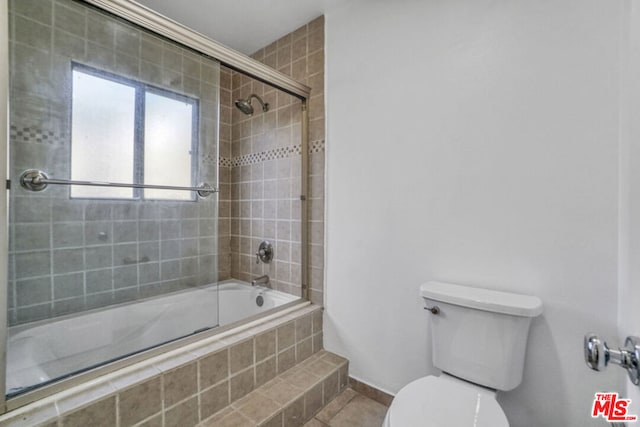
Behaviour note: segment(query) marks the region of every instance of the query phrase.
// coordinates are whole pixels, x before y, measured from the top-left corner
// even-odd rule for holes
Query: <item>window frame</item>
[[[200,108],[199,99],[194,97],[154,85],[80,63],[71,60],[71,76],[76,71],[133,88],[135,92],[134,104],[133,174],[133,184],[144,184],[145,173],[144,168],[145,144],[145,114],[146,94],[150,93],[186,103],[191,105],[192,109],[191,126],[191,143],[190,147],[191,159],[191,182],[189,186],[194,187],[198,185],[197,180],[199,173],[199,114]],[[132,197],[85,197],[71,196],[71,185],[69,191],[69,198],[77,200],[157,201],[162,202],[196,202],[198,198],[196,192],[190,192],[190,199],[153,198],[144,196],[144,188],[132,188]],[[74,90],[72,77],[70,87],[70,130],[73,125],[73,98]],[[70,142],[69,161],[69,176],[71,180],[73,140],[71,132],[68,137]]]

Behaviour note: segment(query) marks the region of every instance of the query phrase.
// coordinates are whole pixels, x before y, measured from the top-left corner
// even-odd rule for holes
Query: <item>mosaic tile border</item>
[[[283,147],[270,150],[239,156],[233,158],[219,157],[218,162],[219,166],[226,167],[235,167],[255,164],[266,161],[277,159],[287,158],[293,155],[301,155],[301,145],[293,145],[295,146]],[[27,127],[20,128],[12,124],[10,127],[10,137],[12,141],[20,143],[31,143],[60,144],[64,142],[64,138],[51,131],[44,131],[40,129]],[[325,140],[311,141],[309,153],[319,153],[325,151]],[[204,164],[215,164],[215,156],[208,154],[203,157]]]
[[[10,139],[15,142],[22,143],[34,143],[57,144],[63,143],[64,139],[62,136],[58,135],[51,131],[44,131],[44,130],[32,127],[19,127],[15,125],[10,125]]]
[[[266,161],[278,159],[287,158],[293,155],[301,155],[301,145],[293,145],[295,146],[283,147],[270,150],[239,156],[232,158],[228,158],[220,156],[218,162],[220,167],[235,167],[251,165]],[[309,151],[310,154],[322,152],[325,150],[325,140],[312,141]]]
[[[325,141],[324,139],[322,140],[312,141],[311,143],[310,150],[309,150],[311,154],[315,153],[324,152],[325,148]]]
[[[209,165],[213,165],[217,163],[216,159],[215,154],[205,154],[202,159],[203,163]],[[220,164],[220,166],[225,166],[221,164]]]
[[[233,162],[231,159],[224,157],[219,157],[219,166],[224,167],[233,167]]]

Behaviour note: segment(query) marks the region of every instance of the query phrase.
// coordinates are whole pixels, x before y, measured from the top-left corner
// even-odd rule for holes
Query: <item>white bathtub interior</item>
[[[267,311],[297,299],[295,296],[263,287],[255,287],[233,279],[221,283],[179,292],[63,318],[59,320],[18,326],[10,328],[7,350],[7,395],[14,395],[36,386],[80,372],[104,363],[205,330],[224,326]],[[219,322],[215,315],[219,306]],[[204,327],[208,318],[212,323]]]

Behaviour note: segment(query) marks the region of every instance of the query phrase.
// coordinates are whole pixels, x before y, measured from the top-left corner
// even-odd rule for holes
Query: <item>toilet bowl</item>
[[[383,427],[508,427],[509,423],[496,398],[496,390],[506,392],[521,384],[527,340],[531,319],[542,313],[542,302],[536,297],[439,282],[429,282],[421,286],[420,292],[430,313],[433,365],[444,373],[439,376],[428,376],[415,380],[401,389],[394,399],[385,417]]]
[[[485,427],[509,427],[508,421],[502,409],[496,400],[494,391],[458,379],[443,373],[440,377],[427,376],[414,381],[403,388],[395,397],[387,413],[383,427],[411,427],[415,426],[434,427],[453,427],[462,426]]]

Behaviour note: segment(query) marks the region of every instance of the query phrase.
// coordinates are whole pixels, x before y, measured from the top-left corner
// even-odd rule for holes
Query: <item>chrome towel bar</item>
[[[108,187],[135,188],[147,189],[168,190],[196,191],[200,197],[207,197],[211,194],[219,191],[206,183],[202,183],[196,187],[171,186],[163,185],[138,184],[128,183],[117,183],[93,181],[80,181],[56,179],[49,178],[45,172],[34,169],[30,169],[23,172],[20,177],[20,183],[22,187],[28,190],[37,192],[45,190],[50,185],[74,185],[85,186]]]

